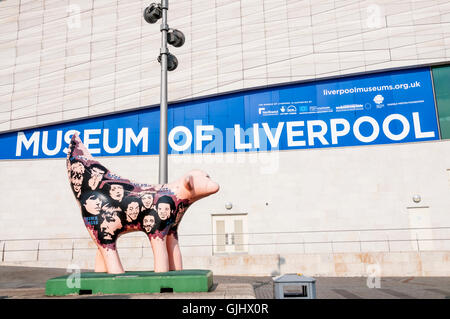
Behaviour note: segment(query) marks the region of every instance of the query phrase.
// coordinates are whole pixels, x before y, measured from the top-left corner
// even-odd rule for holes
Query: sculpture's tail
[[[94,159],[87,148],[85,147],[80,138],[78,133],[76,131],[72,136],[69,147],[67,158],[68,161],[75,157],[81,157],[86,160],[89,160],[94,161]]]

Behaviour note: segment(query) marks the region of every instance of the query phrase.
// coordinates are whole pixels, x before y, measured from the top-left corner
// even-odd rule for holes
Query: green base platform
[[[78,287],[71,288],[76,283],[72,275],[69,275],[53,278],[46,282],[46,296],[63,296],[73,294],[119,294],[142,293],[181,292],[207,292],[212,287],[213,281],[213,273],[209,270],[183,270],[181,271],[173,271],[162,273],[155,273],[152,271],[145,271],[127,272],[123,274],[113,274],[89,272],[80,274],[81,276]]]

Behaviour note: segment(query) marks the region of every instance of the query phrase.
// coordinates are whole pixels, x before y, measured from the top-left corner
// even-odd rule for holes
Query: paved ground
[[[381,278],[378,288],[368,288],[367,279],[360,277],[316,277],[317,299],[439,299],[450,298],[450,277],[407,277]],[[214,276],[214,283],[213,290],[207,293],[185,294],[162,294],[98,296],[79,296],[70,298],[203,298],[244,298],[273,299],[273,285],[271,277],[219,276]],[[0,298],[43,298],[45,283],[48,279],[67,274],[65,269],[58,269],[0,266]]]
[[[316,290],[318,299],[443,299],[445,298],[450,299],[450,277],[409,277],[381,278],[379,288],[369,288],[367,285],[367,278],[359,277],[316,277]],[[256,299],[268,299],[273,298],[273,286],[271,277],[250,277],[241,279],[242,283],[248,282],[252,284],[255,290]],[[236,280],[234,276],[233,278],[224,280]],[[218,282],[223,279],[217,278]]]

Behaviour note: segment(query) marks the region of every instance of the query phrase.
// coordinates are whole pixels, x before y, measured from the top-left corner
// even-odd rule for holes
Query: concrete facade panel
[[[186,35],[185,47],[170,49],[179,59],[181,67],[173,73],[175,82],[184,81],[168,95],[171,101],[270,84],[276,84],[300,79],[305,80],[329,76],[448,61],[448,18],[450,8],[447,1],[421,1],[394,3],[387,1],[339,1],[243,1],[189,1],[171,4],[169,11],[169,26],[182,30]],[[0,77],[8,86],[2,85],[2,91],[14,92],[14,104],[23,107],[23,112],[9,111],[9,116],[0,123],[1,131],[8,131],[43,123],[35,109],[36,101],[28,101],[25,93],[31,88],[40,88],[40,84],[54,79],[64,86],[78,79],[87,80],[86,93],[108,84],[116,84],[113,90],[114,96],[122,99],[114,105],[118,111],[159,103],[159,96],[142,99],[149,88],[159,87],[159,64],[155,61],[159,51],[160,42],[159,27],[145,23],[142,18],[142,10],[148,5],[143,1],[95,1],[89,0],[49,1],[40,0],[31,2],[19,1],[0,4],[3,14],[0,35]],[[89,92],[73,98],[71,90],[64,90],[63,95],[64,111],[80,107],[80,114],[63,115],[65,119],[101,114],[102,105],[109,100],[88,99]],[[46,112],[50,121],[50,113],[55,113],[54,119],[58,122],[61,109],[56,105],[50,105]],[[134,92],[123,92],[122,86],[125,82],[135,88]],[[40,90],[33,95],[40,101],[46,94]],[[53,78],[65,69],[64,78]],[[232,74],[239,70],[239,76]],[[122,77],[124,71],[129,77]],[[209,79],[215,73],[217,78]]]

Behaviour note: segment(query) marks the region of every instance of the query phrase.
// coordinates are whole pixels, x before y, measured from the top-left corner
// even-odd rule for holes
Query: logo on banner
[[[269,109],[265,109],[267,108],[265,107],[259,107],[258,110],[258,114],[264,116],[278,116],[280,113],[280,109],[273,109],[273,107],[273,105],[270,105],[269,104]]]
[[[297,114],[297,108],[293,105],[288,106],[287,108],[283,106],[280,109],[281,113],[282,111],[282,115],[285,114]]]
[[[301,106],[300,108],[300,112],[307,112],[308,110],[308,106]]]
[[[377,109],[378,108],[382,108],[384,105],[382,104],[384,100],[384,97],[380,94],[378,95],[376,95],[373,100],[376,104]]]

